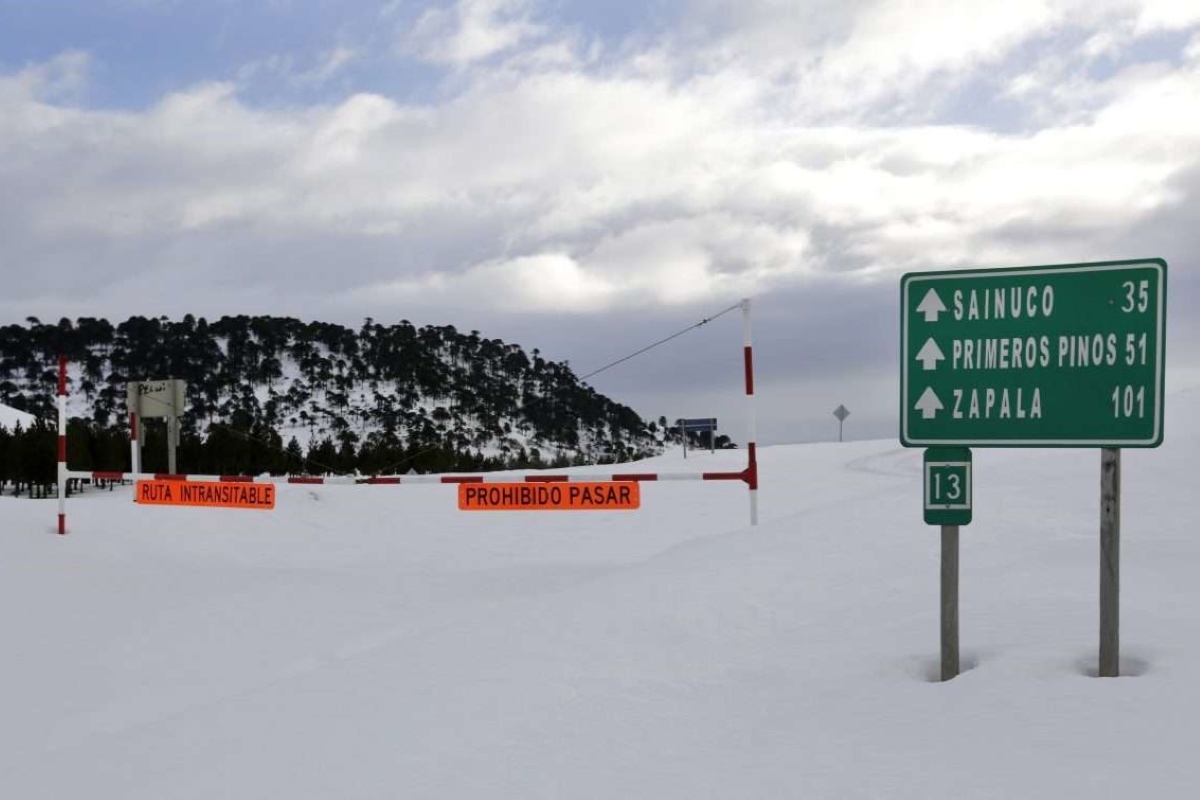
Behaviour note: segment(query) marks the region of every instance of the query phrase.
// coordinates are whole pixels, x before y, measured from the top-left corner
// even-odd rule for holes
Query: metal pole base
[[[959,556],[959,526],[941,526],[941,680],[946,681],[956,677],[960,670],[959,643],[959,613],[958,590]]]

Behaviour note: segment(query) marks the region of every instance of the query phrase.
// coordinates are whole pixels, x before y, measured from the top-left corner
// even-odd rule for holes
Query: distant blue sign
[[[716,418],[696,418],[694,419],[678,419],[675,423],[686,432],[704,431],[715,431],[718,427]]]

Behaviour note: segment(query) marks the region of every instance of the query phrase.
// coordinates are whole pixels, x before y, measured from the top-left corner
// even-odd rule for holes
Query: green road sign
[[[961,447],[941,447],[926,449],[924,459],[924,520],[928,525],[961,526],[970,524],[972,517],[972,458],[970,449]]]
[[[901,443],[906,446],[1157,447],[1162,441],[1167,264],[1160,259],[906,274],[901,279]]]

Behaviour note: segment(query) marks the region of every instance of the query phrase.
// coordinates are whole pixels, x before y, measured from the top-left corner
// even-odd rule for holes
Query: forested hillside
[[[0,327],[0,402],[52,421],[55,415],[56,365],[59,353],[70,358],[70,461],[72,469],[128,469],[126,383],[175,377],[187,381],[187,404],[179,453],[180,471],[227,473],[363,472],[470,470],[632,460],[658,451],[660,427],[581,383],[566,364],[549,361],[516,345],[443,326],[415,327],[407,321],[386,325],[367,319],[357,331],[339,325],[267,316],[227,316],[213,322],[187,315],[181,321],[136,316],[116,325],[93,318]],[[165,427],[160,420],[146,425],[145,470],[165,470]]]

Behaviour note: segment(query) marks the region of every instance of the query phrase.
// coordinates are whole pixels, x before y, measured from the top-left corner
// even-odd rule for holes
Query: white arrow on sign
[[[944,409],[944,406],[932,388],[927,388],[916,403],[914,408],[922,412],[922,418],[927,420],[936,418],[937,411]]]
[[[936,290],[930,289],[919,304],[916,310],[920,313],[924,313],[926,322],[935,323],[938,321],[938,314],[948,310],[942,301]]]
[[[924,371],[932,371],[936,370],[937,362],[946,358],[943,352],[932,338],[929,338],[916,356],[916,360],[923,362]]]

